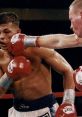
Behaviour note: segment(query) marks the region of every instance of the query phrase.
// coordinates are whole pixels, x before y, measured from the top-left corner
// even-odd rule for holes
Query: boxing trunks
[[[54,94],[51,94],[40,98],[36,100],[30,101],[22,99],[14,99],[13,107],[9,109],[8,116],[9,117],[54,117],[55,115],[55,113],[58,107],[58,105],[54,96],[52,95]]]

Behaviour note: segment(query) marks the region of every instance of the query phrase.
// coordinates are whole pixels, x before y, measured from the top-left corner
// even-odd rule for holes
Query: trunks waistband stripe
[[[13,105],[16,110],[19,111],[23,112],[28,111],[32,111],[40,109],[47,107],[51,108],[56,102],[56,100],[53,94],[51,94],[46,96],[45,96],[36,100],[31,101],[22,99],[15,98],[13,102]]]

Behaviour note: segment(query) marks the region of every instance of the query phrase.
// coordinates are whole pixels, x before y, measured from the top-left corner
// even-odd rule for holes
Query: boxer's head
[[[20,32],[19,23],[19,19],[17,15],[15,13],[11,12],[2,12],[4,13],[0,13],[0,48],[5,49],[6,49],[6,45],[10,40],[13,35],[19,32]]]
[[[77,0],[73,1],[69,8],[69,18],[71,22],[71,27],[73,31],[78,37],[82,37],[82,0]]]

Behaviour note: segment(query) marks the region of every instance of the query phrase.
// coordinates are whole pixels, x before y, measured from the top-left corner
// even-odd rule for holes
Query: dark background
[[[67,8],[67,10],[70,4],[73,0],[22,0],[24,1],[20,0],[22,1],[18,0],[11,0],[13,1],[9,0],[0,0],[0,7],[3,8],[11,8],[9,7],[14,8],[52,8],[50,9],[54,8],[61,9],[59,8],[63,9]]]
[[[22,32],[23,32],[29,35],[39,35],[55,33],[61,33],[70,34],[73,32],[70,29],[70,22],[67,18],[62,20],[61,19],[60,21],[61,17],[57,20],[55,19],[47,20],[49,19],[41,19],[41,20],[37,18],[35,20],[31,20],[27,19],[25,20],[22,18],[20,18],[20,27],[22,28]],[[16,9],[20,9],[21,10],[26,8],[30,10],[31,9],[44,9],[60,10],[58,9],[64,10],[68,10],[69,6],[73,0],[22,0],[0,0],[0,9],[4,9],[2,10],[6,11],[5,9],[6,7],[8,11],[8,8]],[[69,49],[61,49],[57,50],[59,53],[63,55],[66,59],[72,66],[75,70],[78,66],[82,65],[82,58],[81,54],[82,48],[71,48]],[[62,76],[57,73],[52,69],[52,88],[54,92],[58,92],[63,91],[62,80]],[[2,117],[7,117],[7,114],[8,110],[12,105],[13,100],[11,99],[1,99],[0,102],[0,113]],[[82,108],[81,110],[82,102],[82,97],[76,97],[76,99],[75,103],[78,115],[81,116],[82,114]],[[57,98],[58,102],[60,103],[62,102],[62,98]],[[55,13],[54,15],[56,15]],[[62,16],[63,18],[63,15]]]

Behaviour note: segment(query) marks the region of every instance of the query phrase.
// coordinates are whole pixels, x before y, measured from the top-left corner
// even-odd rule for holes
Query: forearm
[[[73,76],[71,77],[64,77],[63,80],[63,84],[64,90],[67,89],[75,89],[75,85],[74,81]]]
[[[52,34],[48,35],[40,36],[38,40],[38,45],[42,47],[46,47],[58,49],[64,48],[77,47],[78,46],[77,39],[75,34],[65,35],[67,34]]]
[[[52,48],[56,48],[60,46],[60,42],[59,37],[58,35],[57,39],[55,34],[51,34],[49,35],[39,36],[38,40],[37,38],[37,43],[39,47],[45,47]],[[37,46],[37,45],[36,44],[36,46]]]
[[[63,81],[64,91],[63,102],[67,102],[73,104],[74,104],[75,98],[75,85],[73,77],[73,71],[72,68],[70,72],[70,69],[67,74],[67,75],[64,76],[64,83]]]

